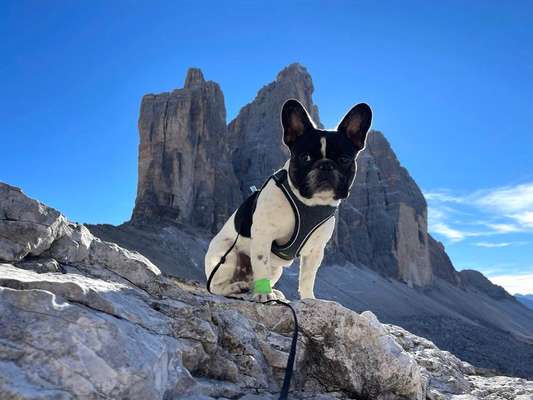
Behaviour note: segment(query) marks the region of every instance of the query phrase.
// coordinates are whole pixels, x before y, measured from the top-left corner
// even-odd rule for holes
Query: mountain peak
[[[205,83],[205,80],[202,72],[200,68],[199,68],[192,67],[188,69],[185,81],[184,88],[188,88]]]
[[[298,63],[292,63],[287,66],[278,73],[276,77],[277,81],[288,79],[302,78],[307,79],[311,79],[310,75],[306,68],[302,65]]]

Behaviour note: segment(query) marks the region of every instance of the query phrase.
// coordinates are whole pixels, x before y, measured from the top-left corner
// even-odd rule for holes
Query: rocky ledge
[[[84,226],[68,222],[60,213],[26,196],[17,188],[0,183],[0,399],[272,399],[279,393],[291,339],[292,317],[285,307],[232,300],[210,295],[198,284],[165,276],[145,257],[94,237]],[[474,367],[439,349],[432,343],[395,326],[381,324],[371,312],[355,313],[334,302],[308,300],[293,303],[299,318],[300,332],[291,396],[295,399],[533,399],[533,382],[515,378],[482,376]]]

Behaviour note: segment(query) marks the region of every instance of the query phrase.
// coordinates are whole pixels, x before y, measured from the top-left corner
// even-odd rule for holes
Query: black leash
[[[279,400],[287,400],[289,392],[293,371],[297,345],[298,333],[298,322],[296,313],[293,307],[289,303],[279,300],[269,300],[261,304],[274,303],[288,307],[292,311],[294,322],[294,327],[291,345],[286,367],[284,379],[280,393]],[[236,244],[240,234],[237,235],[234,241],[211,272],[207,281],[206,287],[209,293],[213,294],[211,291],[211,281],[221,265],[225,263],[227,255],[229,254]],[[243,300],[242,298],[231,296],[225,296],[225,297],[238,300]]]

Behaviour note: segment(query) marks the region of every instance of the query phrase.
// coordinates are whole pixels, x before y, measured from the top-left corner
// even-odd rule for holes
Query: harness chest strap
[[[275,241],[272,244],[271,251],[279,257],[286,260],[292,260],[300,255],[300,251],[310,237],[312,233],[336,214],[337,207],[324,205],[309,206],[302,202],[293,192],[288,181],[287,171],[282,169],[273,174],[271,177],[282,191],[290,205],[293,211],[295,219],[295,227],[291,236],[288,242],[282,245],[278,245]]]

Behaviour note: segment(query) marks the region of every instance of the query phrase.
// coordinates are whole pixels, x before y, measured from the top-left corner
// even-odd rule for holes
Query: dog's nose
[[[330,160],[320,160],[317,165],[319,170],[324,171],[332,171],[334,168],[334,163]]]

